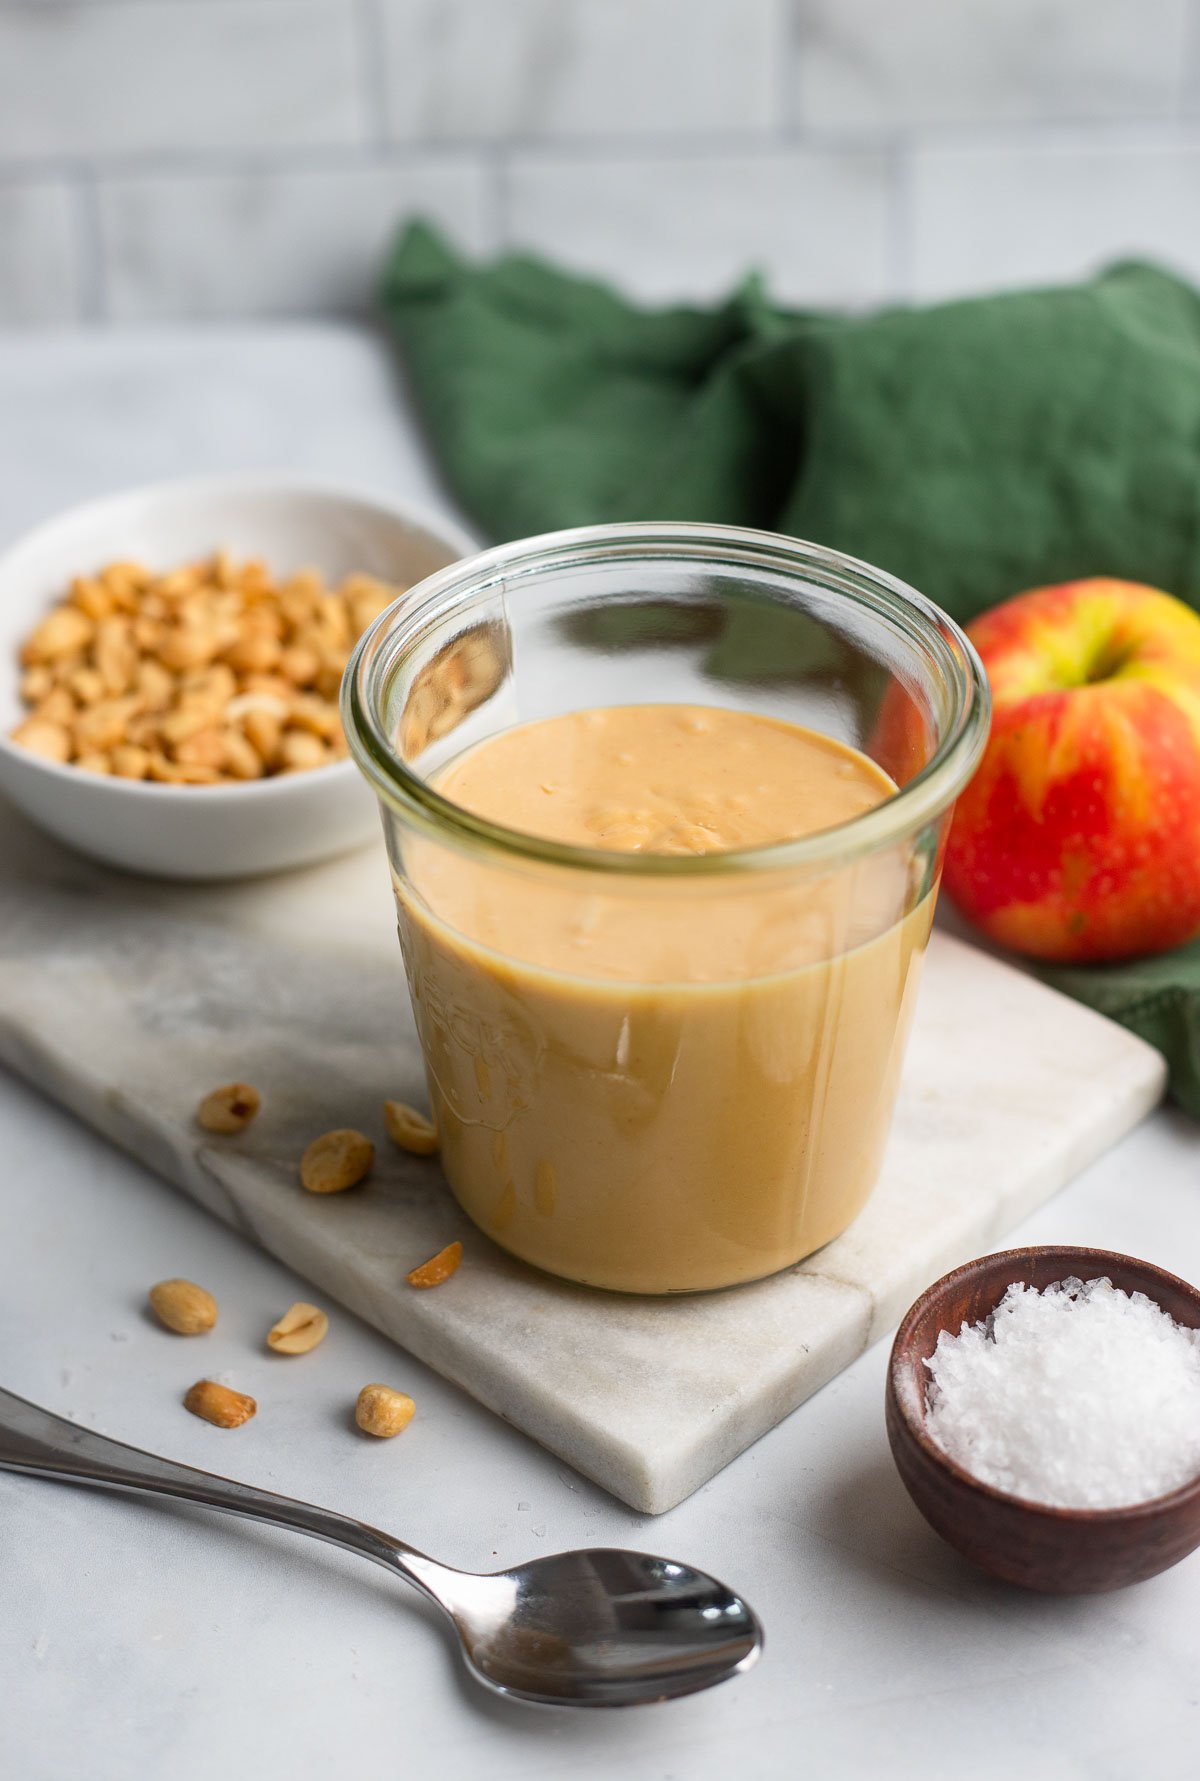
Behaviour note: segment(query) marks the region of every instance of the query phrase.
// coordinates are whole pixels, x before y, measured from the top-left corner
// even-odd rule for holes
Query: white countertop
[[[978,1576],[937,1540],[910,1506],[889,1459],[881,1414],[886,1345],[878,1346],[679,1509],[652,1522],[625,1509],[343,1312],[319,1353],[292,1363],[258,1354],[262,1330],[305,1286],[13,1079],[0,1078],[0,1383],[117,1437],[374,1521],[456,1564],[489,1568],[570,1544],[631,1544],[690,1559],[744,1592],[767,1624],[767,1651],[756,1671],[705,1697],[628,1714],[570,1717],[490,1702],[460,1675],[430,1609],[378,1571],[321,1545],[196,1512],[0,1475],[0,1772],[16,1781],[123,1781],[134,1775],[177,1781],[424,1777],[660,1781],[886,1775],[896,1781],[948,1770],[1123,1781],[1148,1763],[1163,1781],[1194,1776],[1200,1716],[1200,1558],[1122,1595],[1071,1602],[1027,1597]],[[0,543],[64,505],[124,484],[207,469],[302,469],[436,501],[436,487],[397,411],[397,384],[380,343],[350,328],[0,339]],[[1179,1114],[1161,1112],[1013,1236],[1120,1248],[1200,1279],[1200,1132]],[[158,1331],[143,1310],[146,1286],[176,1272],[207,1283],[222,1304],[221,1326],[201,1347]],[[216,1370],[262,1396],[260,1416],[244,1430],[222,1434],[185,1416],[177,1398],[194,1377]],[[358,1385],[377,1378],[411,1391],[419,1414],[399,1441],[368,1446],[347,1422]]]

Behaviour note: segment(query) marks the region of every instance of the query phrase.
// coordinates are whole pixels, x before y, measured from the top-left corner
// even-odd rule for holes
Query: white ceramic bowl
[[[7,740],[20,716],[18,648],[37,620],[65,593],[72,578],[117,559],[135,559],[164,570],[224,548],[236,556],[261,556],[277,574],[313,565],[333,584],[356,570],[408,587],[477,547],[453,524],[424,517],[400,504],[298,479],[193,479],[117,494],[72,510],[32,531],[0,557],[0,787],[28,817],[60,840],[108,864],[157,877],[208,879],[247,876],[310,863],[362,844],[377,828],[375,800],[350,759],[308,771],[251,782],[213,786],[172,786],[93,774],[42,759]]]

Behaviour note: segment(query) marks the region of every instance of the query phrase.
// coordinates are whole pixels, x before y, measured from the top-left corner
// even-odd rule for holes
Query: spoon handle
[[[391,1569],[438,1601],[435,1584],[446,1568],[382,1531],[347,1516],[160,1457],[85,1429],[5,1390],[0,1390],[0,1470],[124,1491],[170,1497],[297,1531],[356,1552]]]

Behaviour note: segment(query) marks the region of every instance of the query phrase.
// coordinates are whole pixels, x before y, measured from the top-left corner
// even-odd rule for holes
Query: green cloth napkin
[[[518,254],[481,268],[466,263],[426,224],[413,224],[386,268],[382,303],[404,349],[411,385],[450,484],[473,517],[497,539],[606,520],[673,519],[756,525],[829,545],[876,563],[917,586],[962,622],[1024,587],[1098,573],[1146,581],[1200,606],[1200,293],[1150,264],[1120,264],[1087,284],[854,316],[787,310],[772,304],[756,276],[717,308],[639,309],[608,288]],[[1200,944],[1154,960],[1103,969],[1047,969],[1047,979],[1147,1038],[1167,1055],[1176,1099],[1200,1115]]]

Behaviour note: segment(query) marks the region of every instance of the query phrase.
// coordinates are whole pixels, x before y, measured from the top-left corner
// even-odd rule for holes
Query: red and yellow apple
[[[999,943],[1038,958],[1079,961],[1112,960],[1169,949],[1200,933],[1200,615],[1166,593],[1136,583],[1091,579],[1031,590],[994,607],[967,628],[988,672],[994,708],[993,727],[981,765],[957,804],[945,863],[944,886],[963,913]]]

